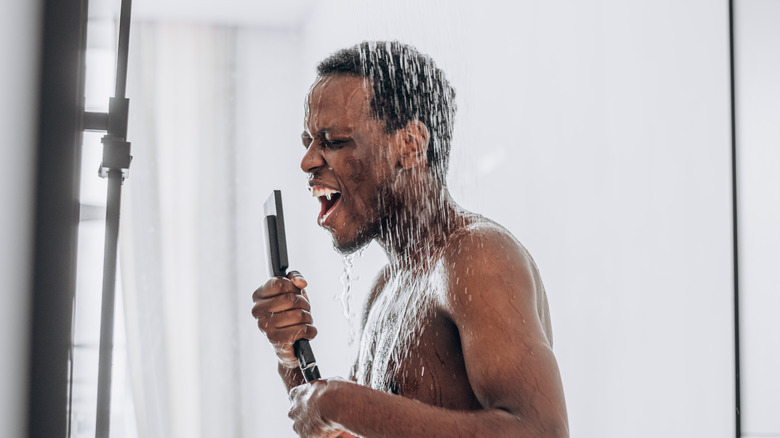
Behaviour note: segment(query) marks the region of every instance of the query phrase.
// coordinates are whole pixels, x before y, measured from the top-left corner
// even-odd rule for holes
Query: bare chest
[[[480,407],[471,389],[465,367],[457,328],[442,311],[437,301],[436,285],[425,282],[410,285],[402,282],[389,283],[370,309],[362,336],[356,374],[359,383],[380,390],[393,393],[434,405],[456,409],[476,409]]]

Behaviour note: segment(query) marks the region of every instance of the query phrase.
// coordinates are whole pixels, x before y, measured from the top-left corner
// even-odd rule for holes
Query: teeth
[[[318,186],[314,186],[311,190],[313,197],[318,197],[325,196],[327,200],[331,200],[332,195],[340,193],[339,191],[331,189],[326,187]]]

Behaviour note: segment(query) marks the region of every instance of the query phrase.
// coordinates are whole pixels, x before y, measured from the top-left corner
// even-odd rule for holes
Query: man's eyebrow
[[[319,130],[315,132],[303,131],[302,138],[315,138],[313,137],[325,138],[329,134],[336,132],[341,132],[336,127],[336,129],[330,127],[324,128]]]

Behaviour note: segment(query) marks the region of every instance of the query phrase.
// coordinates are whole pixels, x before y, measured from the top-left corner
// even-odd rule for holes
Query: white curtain
[[[127,321],[128,355],[139,435],[145,437],[229,437],[238,436],[238,357],[236,304],[232,297],[236,289],[236,245],[234,155],[233,80],[235,30],[227,28],[182,24],[159,25],[134,23],[129,93],[132,104],[129,137],[133,145],[131,176],[125,185],[122,265]]]
[[[334,375],[344,375],[353,356],[345,352],[347,325],[333,296],[341,290],[338,272],[342,259],[332,254],[327,236],[318,230],[314,221],[317,209],[304,187],[305,177],[298,169],[302,104],[311,76],[297,73],[314,69],[298,65],[301,49],[297,30],[266,30],[197,24],[135,22],[132,33],[128,91],[131,102],[129,137],[134,158],[125,188],[122,233],[122,272],[127,330],[128,364],[139,436],[168,438],[295,437],[287,413],[287,394],[276,372],[276,358],[251,317],[251,292],[267,279],[262,228],[262,204],[272,189],[299,188],[284,192],[290,250],[296,267],[308,265],[309,278],[330,293],[317,296],[318,322],[325,332],[318,342],[335,344],[336,348],[318,350],[318,360]],[[307,250],[316,238],[317,254]],[[308,210],[308,216],[293,213]]]

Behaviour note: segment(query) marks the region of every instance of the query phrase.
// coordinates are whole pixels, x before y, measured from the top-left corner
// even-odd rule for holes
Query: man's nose
[[[311,173],[318,168],[322,167],[325,163],[324,157],[322,153],[322,149],[317,145],[317,141],[313,141],[312,143],[306,151],[301,161],[300,166],[303,171],[307,173]]]

